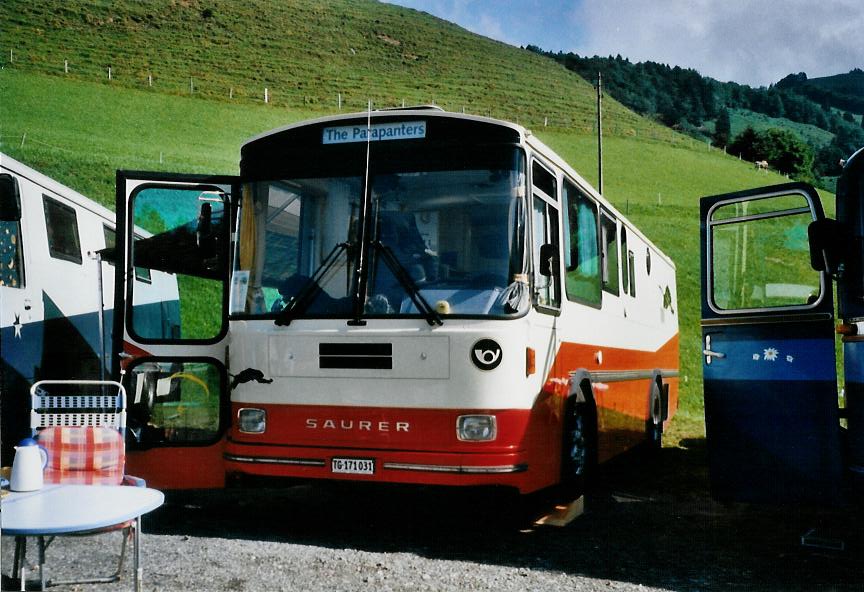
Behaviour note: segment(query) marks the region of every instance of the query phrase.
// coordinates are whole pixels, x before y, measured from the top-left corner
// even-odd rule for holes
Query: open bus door
[[[817,192],[806,184],[793,183],[701,199],[702,305],[702,334],[705,413],[712,491],[718,499],[746,501],[823,501],[835,498],[839,490],[842,466],[836,373],[832,286],[828,274],[813,269],[807,230],[813,221],[825,219]]]
[[[227,378],[228,280],[233,196],[239,195],[237,178],[117,171],[117,255],[113,339],[115,361],[119,356],[123,382],[128,392],[127,472],[145,478],[152,486],[164,488],[206,488],[224,486],[222,455],[225,433],[230,421]]]

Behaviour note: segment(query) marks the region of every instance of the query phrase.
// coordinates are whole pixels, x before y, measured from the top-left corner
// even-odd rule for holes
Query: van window
[[[565,244],[564,253],[566,274],[565,281],[565,288],[568,299],[575,302],[581,302],[599,306],[601,301],[600,262],[598,234],[597,209],[593,201],[581,194],[575,186],[565,180],[564,187],[564,198],[569,230],[564,234]]]
[[[542,191],[545,195],[553,200],[557,200],[556,183],[555,176],[535,160],[532,164],[532,176],[534,188]]]
[[[21,228],[20,221],[0,221],[0,287],[24,288],[24,277],[23,254],[21,240]]]
[[[76,212],[73,208],[49,197],[43,195],[43,202],[47,231],[49,254],[54,258],[81,264],[82,258]]]
[[[626,228],[622,223],[621,232],[621,244],[620,253],[622,254],[621,261],[622,269],[621,278],[623,291],[626,295],[630,293],[630,280],[631,274],[629,265],[630,261],[628,257],[627,232]]]
[[[617,221],[606,212],[601,212],[601,236],[602,258],[602,280],[603,290],[615,295],[619,295],[619,259],[617,239]]]

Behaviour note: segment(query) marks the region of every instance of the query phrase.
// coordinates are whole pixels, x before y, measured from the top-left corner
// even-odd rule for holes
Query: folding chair
[[[125,475],[126,391],[120,383],[111,381],[66,380],[47,380],[38,382],[31,387],[31,404],[30,425],[33,435],[48,453],[48,463],[44,471],[45,484],[76,484],[145,486],[144,480]],[[135,551],[134,556],[136,574],[139,567],[138,536],[135,519],[109,527],[75,534],[92,535],[121,530],[122,543],[116,572],[110,576],[71,581],[51,581],[50,585],[63,585],[116,582],[122,575],[128,539],[133,538]],[[26,559],[26,539],[20,536],[16,543],[14,560],[15,574]],[[45,551],[55,537],[38,537],[40,558],[43,563]],[[50,386],[62,387],[63,392],[52,395],[45,389]],[[106,394],[109,389],[117,393]]]

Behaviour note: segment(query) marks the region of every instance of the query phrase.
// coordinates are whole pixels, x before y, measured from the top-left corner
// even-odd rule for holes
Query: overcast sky
[[[864,0],[471,0],[389,0],[393,3],[428,12],[479,34],[517,46],[532,44],[547,50],[573,52],[583,56],[620,54],[635,62],[648,60],[691,68],[721,81],[733,81],[754,86],[768,86],[790,73],[805,72],[811,78],[847,72],[855,67],[864,68]]]

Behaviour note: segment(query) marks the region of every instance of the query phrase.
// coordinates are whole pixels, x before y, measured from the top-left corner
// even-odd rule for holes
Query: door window
[[[225,330],[225,314],[227,264],[225,244],[228,239],[228,212],[225,194],[215,188],[203,186],[180,187],[144,185],[132,197],[134,236],[131,252],[136,281],[130,284],[132,306],[128,325],[134,335],[144,341],[182,340],[187,341],[203,341],[217,339]]]
[[[130,426],[137,441],[153,444],[210,444],[220,436],[221,395],[226,386],[221,383],[223,374],[213,361],[185,359],[181,361],[160,360],[156,361],[144,361],[129,369]]]
[[[535,301],[538,306],[556,308],[560,307],[560,283],[559,279],[560,251],[558,235],[558,210],[554,203],[557,199],[557,183],[555,177],[536,161],[532,164],[533,194],[533,227],[534,285]]]
[[[710,296],[712,306],[721,311],[767,309],[782,307],[807,307],[819,302],[822,291],[821,274],[811,267],[807,228],[814,218],[804,195],[794,194],[720,204],[710,214],[709,222],[710,268]]]

